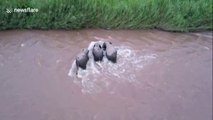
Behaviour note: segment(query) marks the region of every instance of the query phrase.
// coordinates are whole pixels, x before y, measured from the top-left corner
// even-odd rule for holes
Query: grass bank
[[[212,0],[0,0],[0,29],[15,29],[19,28],[54,29],[68,29],[91,28],[120,29],[137,29],[158,28],[166,30],[177,31],[191,31],[212,29],[212,20],[213,22],[212,13]],[[36,13],[19,13],[15,12],[9,13],[6,12],[7,9],[14,10],[14,8],[37,8],[39,11]]]

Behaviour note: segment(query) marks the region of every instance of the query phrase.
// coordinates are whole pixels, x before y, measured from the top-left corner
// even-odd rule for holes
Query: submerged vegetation
[[[177,31],[188,31],[203,30],[212,29],[212,20],[213,22],[212,14],[212,0],[0,0],[0,29],[30,28],[43,29],[68,29],[91,28],[120,29],[136,29],[157,28],[166,30]],[[38,12],[14,12],[14,8],[35,8],[39,10]],[[9,9],[12,12],[10,13],[5,12]]]

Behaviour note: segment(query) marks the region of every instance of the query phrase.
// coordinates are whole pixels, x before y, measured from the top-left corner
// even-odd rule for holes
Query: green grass
[[[158,28],[166,30],[175,31],[185,31],[208,30],[212,30],[213,26],[212,25],[213,18],[212,5],[212,0],[0,0],[0,29],[15,29],[19,28],[30,29],[69,29],[92,28],[117,29],[147,29]],[[26,7],[36,8],[40,9],[38,13],[6,13],[6,8],[28,8]]]

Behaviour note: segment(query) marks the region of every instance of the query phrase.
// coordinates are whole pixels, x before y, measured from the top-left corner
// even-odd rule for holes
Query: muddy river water
[[[173,33],[154,30],[86,30],[67,31],[61,30],[50,31],[34,30],[9,30],[0,32],[0,120],[212,120],[212,32],[186,33]],[[76,79],[69,76],[69,71],[76,56],[82,48],[87,47],[91,41],[97,40],[104,40],[111,41],[118,49],[118,64],[113,64],[109,62],[95,72],[87,71],[82,72],[81,78]]]

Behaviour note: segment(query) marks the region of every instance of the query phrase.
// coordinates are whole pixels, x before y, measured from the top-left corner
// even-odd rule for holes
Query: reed
[[[147,29],[158,28],[171,31],[185,31],[208,30],[212,30],[213,26],[212,25],[213,18],[212,17],[213,14],[212,9],[212,0],[6,0],[8,1],[2,0],[0,2],[0,29],[15,29],[19,28],[28,29],[69,29],[92,28],[117,29]],[[15,8],[27,8],[27,7],[40,9],[37,13],[16,13],[18,12],[7,13],[5,9],[11,8],[12,10]]]

